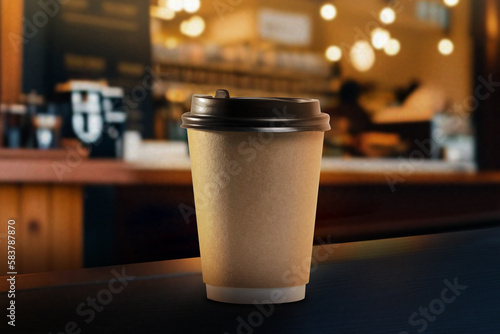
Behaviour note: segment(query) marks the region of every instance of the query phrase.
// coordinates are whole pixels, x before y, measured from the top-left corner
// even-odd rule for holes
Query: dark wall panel
[[[25,0],[25,33],[27,37],[25,41],[23,87],[24,92],[35,90],[46,95],[52,95],[55,84],[72,79],[90,79],[94,80],[107,79],[111,85],[125,87],[128,96],[126,104],[133,127],[140,128],[146,137],[152,136],[153,118],[151,91],[149,85],[144,85],[144,78],[150,77],[151,52],[149,10],[149,2],[141,0],[91,0],[63,1],[63,5],[56,1],[47,0],[43,1]],[[44,25],[44,17],[48,19]]]

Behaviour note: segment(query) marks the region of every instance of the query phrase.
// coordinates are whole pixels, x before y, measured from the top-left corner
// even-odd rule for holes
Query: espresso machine
[[[62,137],[65,138],[77,139],[86,145],[91,145],[97,143],[101,138],[104,127],[104,114],[102,106],[102,84],[96,82],[86,81],[71,81],[56,86],[56,91],[59,111],[63,120]]]
[[[63,84],[57,85],[56,91],[58,103],[63,122],[62,137],[67,138],[77,139],[83,144],[90,148],[90,157],[111,158],[123,158],[123,137],[125,129],[126,115],[123,101],[124,95],[123,89],[116,87],[110,87],[101,82],[85,81],[71,81]]]
[[[105,124],[101,142],[95,146],[95,151],[93,156],[123,158],[123,139],[125,130],[126,118],[125,106],[123,102],[124,98],[124,92],[122,88],[116,87],[103,87],[102,92],[102,101],[104,116],[104,122]]]

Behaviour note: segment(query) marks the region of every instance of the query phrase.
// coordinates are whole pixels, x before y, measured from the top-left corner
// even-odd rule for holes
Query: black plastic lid
[[[330,131],[329,114],[321,113],[319,101],[315,99],[293,98],[230,98],[228,90],[218,90],[215,96],[193,95],[191,111],[182,115],[182,128],[221,131],[252,132],[290,132],[313,131]]]

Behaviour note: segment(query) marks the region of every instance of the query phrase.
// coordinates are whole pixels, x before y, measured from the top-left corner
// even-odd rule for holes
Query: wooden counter
[[[130,224],[130,217],[143,216],[145,208],[161,210],[171,206],[178,216],[172,217],[185,225],[177,207],[180,202],[189,204],[192,200],[191,174],[188,157],[149,163],[130,163],[114,160],[93,160],[76,156],[69,156],[64,152],[11,151],[0,154],[0,256],[4,256],[7,225],[9,219],[16,219],[19,255],[18,260],[20,274],[53,270],[78,268],[83,267],[84,187],[96,185],[113,185],[120,189],[122,202],[119,206],[122,213],[113,216],[118,226]],[[317,233],[328,235],[333,228],[339,240],[350,240],[401,234],[402,230],[415,231],[415,225],[401,223],[402,218],[417,218],[429,222],[427,226],[417,226],[421,229],[449,228],[449,216],[442,217],[443,222],[430,221],[445,212],[461,216],[487,212],[498,208],[499,191],[490,189],[492,185],[500,189],[500,173],[475,173],[451,170],[443,163],[427,162],[424,167],[408,174],[395,160],[389,164],[386,172],[383,164],[366,161],[359,162],[324,159],[321,175],[317,222]],[[349,218],[353,215],[361,216],[361,221],[354,224],[350,222],[342,223],[343,216]],[[391,181],[398,191],[390,187]],[[457,226],[466,225],[460,221]],[[352,226],[358,226],[354,232]],[[431,173],[435,167],[438,171]]]

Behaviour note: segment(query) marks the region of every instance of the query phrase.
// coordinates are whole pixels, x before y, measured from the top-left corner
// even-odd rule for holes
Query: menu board
[[[47,96],[53,94],[55,85],[72,79],[105,80],[111,85],[125,88],[126,93],[125,102],[131,126],[140,130],[146,138],[153,134],[152,86],[156,76],[150,66],[151,62],[150,24],[149,17],[149,1],[139,0],[93,0],[37,1],[25,0],[24,51],[23,80],[23,91],[28,92],[34,90]]]
[[[258,11],[258,17],[259,36],[264,39],[287,45],[298,46],[307,46],[311,43],[312,25],[310,17],[304,14],[284,12],[266,8]]]

